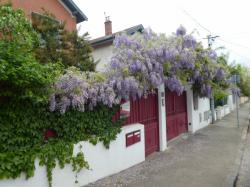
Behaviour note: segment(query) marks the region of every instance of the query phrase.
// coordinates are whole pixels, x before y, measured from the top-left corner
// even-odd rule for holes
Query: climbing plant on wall
[[[64,71],[63,66],[56,61],[49,61],[43,64],[35,54],[37,48],[41,43],[39,35],[33,28],[31,24],[25,17],[23,11],[19,10],[14,10],[9,6],[0,6],[0,90],[1,88],[0,97],[0,179],[18,178],[23,172],[27,178],[33,177],[35,170],[35,160],[38,159],[40,165],[46,167],[48,180],[51,187],[52,183],[52,172],[57,163],[62,169],[65,164],[71,164],[74,172],[78,172],[83,168],[89,168],[88,164],[81,149],[76,155],[73,155],[74,145],[81,141],[89,141],[94,144],[98,142],[103,142],[104,146],[108,148],[110,141],[115,139],[121,128],[121,120],[113,121],[112,117],[119,107],[118,105],[113,105],[112,109],[99,103],[94,111],[82,112],[69,107],[67,112],[63,115],[58,112],[49,112],[48,97],[53,90],[54,83],[61,75]],[[83,90],[76,89],[71,91],[80,92]]]
[[[93,111],[80,112],[72,109],[63,115],[58,112],[50,112],[46,104],[35,104],[31,101],[25,100],[19,100],[6,104],[0,105],[0,175],[0,179],[9,178],[18,178],[23,171],[25,173],[27,178],[32,177],[35,171],[35,159],[38,158],[40,166],[46,166],[48,180],[51,187],[52,179],[52,171],[58,161],[60,167],[63,168],[65,164],[72,164],[74,172],[78,172],[83,168],[90,168],[84,157],[83,151],[79,151],[76,155],[73,155],[73,151],[74,145],[81,141],[89,141],[94,144],[98,142],[103,142],[104,146],[108,148],[110,142],[116,138],[116,136],[120,131],[122,121],[118,120],[113,122],[112,117],[120,106],[115,106],[112,108],[105,107],[100,105]]]

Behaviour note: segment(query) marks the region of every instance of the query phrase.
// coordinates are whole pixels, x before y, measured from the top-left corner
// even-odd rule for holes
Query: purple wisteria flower
[[[174,91],[179,95],[181,95],[184,90],[184,87],[178,79],[174,76],[172,77],[168,77],[170,78],[165,79],[165,84],[168,89],[172,92]]]
[[[129,49],[128,48],[127,53],[128,59],[131,59],[133,55],[133,50]]]
[[[193,76],[194,81],[195,80],[199,80],[200,73],[199,70],[195,70]]]
[[[225,78],[225,73],[223,69],[222,68],[218,68],[215,75],[215,79],[217,80],[221,80]]]
[[[183,47],[186,48],[195,48],[197,43],[196,39],[191,35],[186,35],[185,37],[184,35]]]
[[[179,36],[184,36],[186,33],[186,29],[181,25],[176,31],[176,35]]]
[[[148,28],[146,30],[145,28],[143,35],[145,40],[151,40],[153,37],[153,33],[152,29]]]
[[[189,51],[185,50],[187,51],[183,51],[180,56],[180,63],[182,67],[182,68],[187,69],[193,69],[194,67],[195,58],[194,54]]]
[[[114,57],[111,59],[111,60],[110,64],[111,68],[115,69],[120,67],[120,64],[118,59]]]
[[[209,58],[213,60],[216,60],[217,58],[217,54],[214,50],[210,50],[208,53]]]
[[[67,72],[58,79],[54,86],[56,92],[52,94],[50,98],[50,110],[52,111],[59,110],[62,114],[66,112],[67,109],[71,107],[83,112],[86,110],[86,106],[91,111],[98,103],[98,102],[111,107],[115,104],[119,104],[119,100],[117,100],[117,97],[113,88],[114,83],[106,82],[98,82],[95,77],[95,73],[84,73],[74,70],[69,69]]]
[[[237,88],[233,87],[235,88],[231,88],[232,94],[235,95],[240,96],[240,90],[241,89]]]
[[[168,61],[172,61],[173,60],[177,57],[178,53],[178,51],[174,48],[169,48],[165,50],[164,53],[164,60]]]
[[[220,66],[213,62],[217,57],[216,52],[210,49],[208,50],[202,48],[201,44],[198,44],[194,37],[190,35],[186,35],[186,29],[181,25],[173,36],[167,38],[165,35],[157,35],[150,29],[144,31],[144,33],[129,36],[125,34],[120,34],[115,37],[114,44],[114,51],[107,67],[104,73],[100,74],[96,72],[92,73],[88,72],[81,72],[75,69],[69,68],[66,73],[59,77],[54,86],[55,91],[50,98],[50,110],[53,111],[57,110],[64,114],[70,107],[80,111],[93,110],[99,103],[111,107],[116,104],[119,104],[122,99],[128,100],[131,98],[136,99],[145,96],[153,90],[157,89],[161,84],[165,83],[166,88],[172,92],[176,92],[179,96],[185,89],[185,84],[191,84],[194,89],[199,92],[200,96],[205,97],[210,97],[212,93],[212,84],[215,80],[218,82],[225,81],[226,73]]]
[[[207,84],[203,84],[201,88],[201,93],[199,94],[203,97],[206,97],[210,98],[212,94],[212,90],[211,86]]]

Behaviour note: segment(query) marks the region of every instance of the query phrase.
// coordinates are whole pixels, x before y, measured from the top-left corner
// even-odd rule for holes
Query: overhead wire
[[[185,14],[194,22],[201,28],[206,31],[209,32],[210,35],[212,33],[209,29],[204,26],[199,22],[192,16],[191,17],[191,13],[190,15],[186,10],[182,9],[183,13]],[[228,41],[220,38],[218,38],[218,40],[223,41],[225,43],[226,43],[240,47],[245,48],[250,50],[250,47],[244,46],[244,45],[233,42]],[[237,52],[234,51],[236,50],[233,50],[229,48],[228,48],[229,50],[237,55],[242,58],[244,58],[249,61],[250,61],[250,59],[246,57],[245,56],[240,54]]]
[[[220,40],[223,42],[233,45],[243,48],[248,49],[250,50],[250,47],[242,45],[242,44],[237,43],[226,40],[219,38],[217,39]]]
[[[201,24],[198,20],[197,22],[197,19],[196,19],[186,11],[187,10],[182,9],[183,13],[185,14],[192,19],[195,23],[208,32],[209,32],[210,35],[212,32]]]

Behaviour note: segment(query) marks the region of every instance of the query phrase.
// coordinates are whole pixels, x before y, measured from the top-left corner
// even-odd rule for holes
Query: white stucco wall
[[[211,122],[211,115],[210,106],[210,102],[209,98],[199,98],[198,101],[198,109],[196,110],[194,110],[193,97],[193,92],[189,87],[187,90],[187,104],[188,122],[188,130],[193,133],[202,128],[210,124]],[[209,111],[209,119],[207,120],[204,119],[205,115],[203,114],[206,112]],[[201,116],[201,120],[200,122],[200,118]]]
[[[235,102],[234,104],[233,102],[233,95],[231,94],[229,95],[228,96],[227,102],[228,104],[231,112],[232,111],[236,108]]]
[[[228,104],[226,105],[224,105],[224,114],[227,115],[230,113],[230,108]]]
[[[106,46],[95,49],[92,53],[93,57],[95,61],[99,61],[99,62],[96,67],[97,72],[98,71],[102,71],[100,72],[104,71],[106,66],[110,60],[112,56],[113,46],[111,45],[107,46]]]
[[[240,104],[243,104],[247,102],[248,101],[248,97],[244,96],[242,96],[238,99],[240,100]]]
[[[57,166],[53,171],[53,187],[79,187],[95,181],[109,175],[116,173],[132,166],[145,160],[144,130],[144,125],[140,124],[133,124],[122,128],[122,132],[118,134],[117,139],[110,144],[110,148],[108,149],[105,148],[102,143],[99,143],[95,146],[87,142],[81,142],[75,145],[74,152],[75,155],[79,150],[79,146],[82,145],[82,148],[85,158],[88,162],[90,166],[90,170],[84,170],[80,172],[77,176],[78,183],[75,185],[75,173],[73,173],[70,165],[66,165],[64,169],[59,169]],[[40,167],[37,160],[35,165],[36,169],[34,177],[26,180],[24,175],[17,179],[13,180],[0,180],[0,187],[47,187],[48,185],[45,167]],[[135,130],[140,130],[141,134],[141,141],[128,147],[126,147],[125,135],[130,132],[137,131]]]

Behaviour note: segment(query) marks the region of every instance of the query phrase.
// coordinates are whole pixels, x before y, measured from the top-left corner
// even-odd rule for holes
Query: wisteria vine
[[[92,73],[88,72],[81,72],[78,70],[70,68],[67,72],[58,79],[54,86],[55,93],[51,95],[50,106],[50,111],[58,110],[63,114],[70,106],[84,112],[86,107],[91,110],[100,103],[110,107],[121,102],[121,100],[127,100],[131,98],[135,99],[146,95],[150,92],[154,92],[157,87],[164,83],[166,88],[170,91],[175,92],[180,95],[185,90],[187,85],[192,86],[193,90],[203,97],[210,97],[212,93],[212,88],[227,85],[226,81],[228,76],[227,72],[223,67],[216,63],[217,55],[215,51],[210,49],[204,49],[201,43],[197,42],[193,36],[186,33],[186,29],[181,25],[173,36],[167,37],[163,34],[156,34],[150,29],[146,29],[143,33],[139,33],[129,36],[124,33],[117,35],[114,41],[114,48],[113,55],[104,73],[96,72]]]

